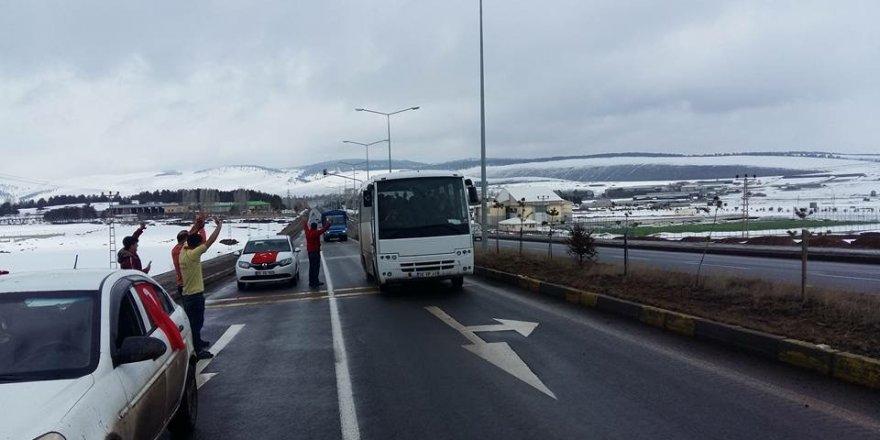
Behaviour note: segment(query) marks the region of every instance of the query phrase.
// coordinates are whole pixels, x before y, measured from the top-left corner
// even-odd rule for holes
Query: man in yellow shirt
[[[215,219],[216,228],[205,242],[197,232],[187,235],[187,245],[181,252],[179,258],[180,269],[183,280],[182,300],[184,309],[189,319],[192,328],[193,342],[199,359],[210,359],[214,355],[207,350],[209,343],[201,339],[201,332],[204,322],[205,301],[204,294],[204,282],[202,270],[201,257],[216,240],[220,232],[222,223],[219,219]]]

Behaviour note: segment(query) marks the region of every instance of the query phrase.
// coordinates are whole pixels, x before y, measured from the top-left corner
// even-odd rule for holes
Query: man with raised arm
[[[172,249],[171,253],[173,265],[176,273],[177,295],[174,300],[176,301],[180,300],[183,290],[183,278],[180,267],[179,258],[181,252],[186,245],[188,235],[198,233],[206,242],[207,238],[206,232],[204,228],[205,224],[204,215],[200,213],[197,215],[193,225],[189,231],[185,230],[181,230],[177,235],[177,243]]]
[[[211,359],[214,355],[207,350],[209,343],[201,339],[201,332],[204,321],[205,302],[204,293],[204,282],[202,268],[201,257],[216,240],[223,224],[219,219],[215,219],[216,228],[205,242],[199,233],[192,233],[187,236],[187,244],[180,253],[179,260],[183,283],[182,299],[184,309],[189,319],[192,328],[193,342],[199,359]]]
[[[310,227],[306,224],[303,225],[303,230],[307,247],[307,251],[309,260],[309,287],[314,289],[323,284],[319,280],[319,270],[321,262],[320,251],[320,237],[329,227],[329,223],[325,224],[323,228],[318,228],[317,222],[311,222]]]
[[[141,222],[137,230],[130,236],[123,237],[123,249],[120,249],[117,255],[117,261],[121,269],[132,269],[141,271],[148,274],[151,268],[151,263],[142,268],[142,264],[138,254],[137,254],[139,238],[146,228],[145,222]]]

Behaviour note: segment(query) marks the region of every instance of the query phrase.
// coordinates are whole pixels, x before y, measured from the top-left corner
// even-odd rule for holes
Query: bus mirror
[[[467,186],[468,197],[469,199],[469,204],[475,205],[480,203],[480,200],[478,195],[477,190],[474,186]]]
[[[473,185],[473,183],[471,179],[465,179],[465,185],[468,187],[472,187]]]
[[[372,205],[372,192],[369,188],[365,190],[364,190],[362,194],[363,198],[363,206],[366,207],[371,207]]]

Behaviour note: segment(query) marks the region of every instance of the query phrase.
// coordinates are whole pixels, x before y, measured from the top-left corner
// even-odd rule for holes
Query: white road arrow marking
[[[210,350],[215,356],[219,354],[238,333],[242,330],[245,325],[243,324],[236,324],[230,326],[224,333],[210,348]],[[199,389],[208,381],[218,373],[202,373],[203,370],[212,362],[214,358],[199,361],[196,368],[197,385]]]
[[[515,331],[525,337],[528,337],[538,325],[539,323],[513,320],[508,320],[495,318],[493,319],[501,324],[490,325],[474,326],[465,327],[466,329],[472,332],[505,331]]]
[[[477,336],[474,332],[491,331],[500,331],[513,330],[527,337],[537,327],[538,323],[520,321],[495,319],[501,324],[465,327],[438,307],[429,305],[426,310],[460,333],[473,344],[461,346],[473,353],[552,398],[558,400],[553,392],[540,380],[506,342],[487,343]]]

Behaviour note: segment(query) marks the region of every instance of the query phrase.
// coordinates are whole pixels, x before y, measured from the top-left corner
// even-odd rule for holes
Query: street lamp
[[[369,180],[369,174],[370,170],[369,161],[369,156],[368,147],[386,141],[384,138],[383,140],[379,140],[371,143],[364,143],[346,140],[341,141],[344,143],[347,143],[359,145],[365,147],[366,153],[367,180]]]
[[[361,111],[378,114],[386,116],[387,126],[388,157],[388,161],[389,173],[392,171],[391,166],[391,143],[390,120],[390,116],[396,114],[412,110],[417,110],[421,107],[415,106],[388,113],[362,108],[356,108],[355,111]]]
[[[357,180],[356,167],[357,166],[365,163],[363,162],[353,162],[339,161],[340,164],[342,164],[350,166],[352,170],[352,177]],[[355,184],[353,181],[353,192],[356,192]]]

